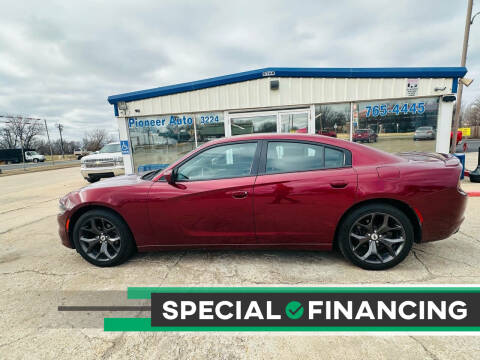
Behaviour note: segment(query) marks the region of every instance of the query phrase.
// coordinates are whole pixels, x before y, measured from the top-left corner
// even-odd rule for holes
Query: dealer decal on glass
[[[387,104],[382,104],[370,106],[365,106],[366,112],[366,117],[376,117],[380,116],[382,117],[390,115],[423,114],[425,111],[425,102],[419,102],[417,103],[413,103],[395,104],[389,108]]]
[[[151,318],[104,318],[104,327],[105,331],[409,331],[480,331],[480,287],[250,287],[246,288],[184,287],[161,287],[157,288],[128,288],[128,299],[151,299]]]

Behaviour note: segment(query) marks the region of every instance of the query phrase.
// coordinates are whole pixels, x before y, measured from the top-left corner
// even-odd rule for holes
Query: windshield
[[[430,127],[420,127],[416,130],[422,131],[426,131],[431,130],[434,128]]]
[[[121,152],[120,144],[118,143],[114,143],[116,144],[109,144],[104,146],[99,152],[100,153],[114,153]]]
[[[361,130],[357,130],[355,131],[357,134],[366,133],[370,130],[366,129],[363,129]]]

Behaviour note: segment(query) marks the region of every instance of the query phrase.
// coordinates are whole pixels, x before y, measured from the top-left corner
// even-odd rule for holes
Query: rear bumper
[[[457,189],[449,189],[437,193],[422,199],[422,203],[417,207],[422,215],[424,222],[422,226],[422,242],[427,242],[445,239],[459,231],[461,225],[465,219],[464,215],[468,197],[466,193],[461,192]]]

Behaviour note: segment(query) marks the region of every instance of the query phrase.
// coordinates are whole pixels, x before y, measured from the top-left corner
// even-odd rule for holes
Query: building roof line
[[[121,101],[127,102],[161,96],[169,95],[235,83],[267,77],[306,77],[329,78],[451,78],[455,79],[463,77],[468,70],[464,67],[402,67],[380,68],[298,68],[276,67],[269,67],[260,69],[220,76],[189,82],[114,95],[108,97],[108,103],[115,105]]]

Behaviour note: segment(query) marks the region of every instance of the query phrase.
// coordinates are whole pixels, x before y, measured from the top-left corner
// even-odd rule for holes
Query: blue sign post
[[[120,142],[121,150],[123,155],[126,155],[130,154],[129,145],[128,140],[121,140]]]

